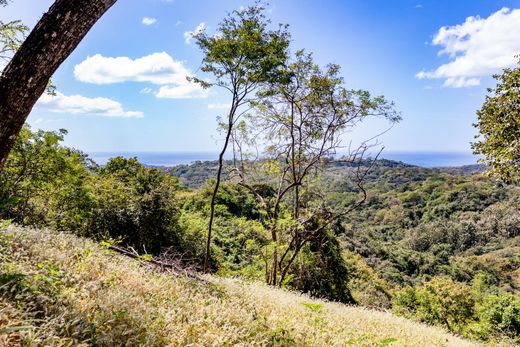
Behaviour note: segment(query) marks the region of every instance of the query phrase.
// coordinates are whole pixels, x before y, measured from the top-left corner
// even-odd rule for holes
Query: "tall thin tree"
[[[247,106],[256,93],[257,89],[265,83],[272,82],[280,78],[282,69],[288,55],[289,37],[286,26],[280,25],[275,31],[268,28],[270,21],[265,17],[264,8],[257,2],[255,5],[245,9],[232,12],[220,23],[216,34],[210,36],[207,32],[202,31],[194,35],[194,39],[204,54],[201,70],[212,75],[215,80],[211,83],[198,79],[193,79],[205,87],[218,86],[231,93],[230,109],[221,124],[225,134],[224,143],[219,155],[217,176],[210,203],[210,215],[208,228],[204,266],[204,271],[208,272],[210,255],[212,231],[214,222],[216,197],[219,189],[224,162],[224,156],[228,147],[234,124],[246,112]]]

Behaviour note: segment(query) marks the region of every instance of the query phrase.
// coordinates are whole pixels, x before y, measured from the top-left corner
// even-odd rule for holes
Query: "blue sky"
[[[268,11],[273,22],[289,23],[295,49],[303,48],[312,51],[320,65],[331,62],[341,64],[347,88],[362,88],[394,100],[404,120],[380,138],[388,151],[470,151],[470,142],[476,132],[471,124],[476,120],[475,112],[483,102],[487,87],[494,86],[490,75],[514,64],[514,53],[520,53],[520,0],[500,1],[479,0],[381,1],[353,1],[271,0]],[[201,58],[199,50],[189,39],[189,33],[203,23],[210,33],[229,11],[252,3],[244,0],[215,1],[159,0],[119,0],[94,27],[75,51],[58,70],[53,79],[58,91],[57,98],[43,97],[27,120],[32,127],[53,130],[64,128],[70,131],[65,144],[88,152],[107,151],[216,151],[219,145],[215,117],[224,112],[219,106],[227,104],[229,98],[223,91],[215,90],[205,92],[184,84],[181,74],[197,74]],[[31,27],[53,1],[47,0],[14,0],[12,4],[1,9],[0,20],[21,19]],[[376,134],[387,126],[379,121],[365,122],[344,140],[358,142]]]

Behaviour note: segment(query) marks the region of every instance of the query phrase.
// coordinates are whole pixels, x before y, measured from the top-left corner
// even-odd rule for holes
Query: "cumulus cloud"
[[[173,86],[168,85],[160,87],[159,91],[156,93],[156,97],[160,98],[183,99],[206,98],[209,94],[207,90],[194,83],[187,83],[183,85]]]
[[[90,98],[79,95],[75,95],[67,96],[57,91],[56,95],[43,94],[38,101],[37,106],[44,108],[56,113],[65,113],[79,115],[94,115],[110,117],[130,117],[139,118],[143,117],[143,112],[137,111],[125,111],[120,103],[111,99],[102,97]]]
[[[155,53],[141,58],[133,59],[126,57],[105,57],[99,54],[89,57],[79,64],[75,66],[74,74],[77,79],[83,82],[97,84],[112,84],[132,81],[135,82],[147,82],[162,86],[156,95],[158,98],[199,98],[206,97],[208,92],[198,85],[188,81],[187,78],[193,76],[189,70],[184,66],[182,62],[176,61],[167,53],[163,52],[161,53]],[[141,93],[147,93],[151,92],[151,88],[144,88]]]
[[[208,104],[208,109],[214,110],[215,109],[229,109],[231,107],[231,103],[212,103]]]
[[[159,85],[164,84],[181,84],[186,82],[186,76],[190,76],[189,70],[183,66],[182,62],[176,61],[167,53],[161,52],[135,59],[127,57],[105,57],[99,54],[90,56],[74,67],[74,75],[79,81],[96,84],[110,84],[130,81],[141,82],[148,82]]]
[[[201,22],[193,31],[188,31],[184,32],[184,37],[186,45],[187,44],[191,44],[193,40],[193,36],[194,36],[204,31],[206,27],[206,26],[205,22]]]
[[[520,9],[511,10],[507,8],[503,8],[486,18],[482,18],[478,16],[467,18],[464,23],[458,25],[441,27],[434,37],[431,43],[442,47],[438,54],[448,56],[449,62],[440,66],[436,70],[417,72],[416,77],[420,79],[445,79],[443,86],[457,88],[475,86],[480,84],[480,78],[494,74],[505,68],[515,66],[516,62],[515,55],[520,53]]]
[[[142,24],[147,25],[145,26],[149,26],[154,24],[158,21],[157,20],[156,18],[148,17],[144,17],[142,20]]]

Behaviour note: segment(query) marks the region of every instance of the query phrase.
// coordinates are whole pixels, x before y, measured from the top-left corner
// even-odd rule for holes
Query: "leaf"
[[[18,331],[23,331],[35,329],[37,327],[31,326],[15,326],[13,327],[9,327],[2,329],[0,329],[0,334],[7,334]]]

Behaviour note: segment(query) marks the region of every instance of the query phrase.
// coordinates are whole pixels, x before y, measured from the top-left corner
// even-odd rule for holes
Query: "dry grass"
[[[0,304],[0,331],[8,326],[30,325],[36,328],[0,335],[0,344],[43,346],[93,345],[114,346],[412,346],[472,346],[476,344],[451,335],[440,329],[420,324],[386,313],[317,300],[291,292],[270,288],[260,284],[248,284],[237,280],[209,277],[204,281],[155,273],[138,262],[116,254],[88,240],[48,231],[31,230],[11,226],[1,231],[0,266],[3,278],[19,278],[18,285],[4,284]]]

